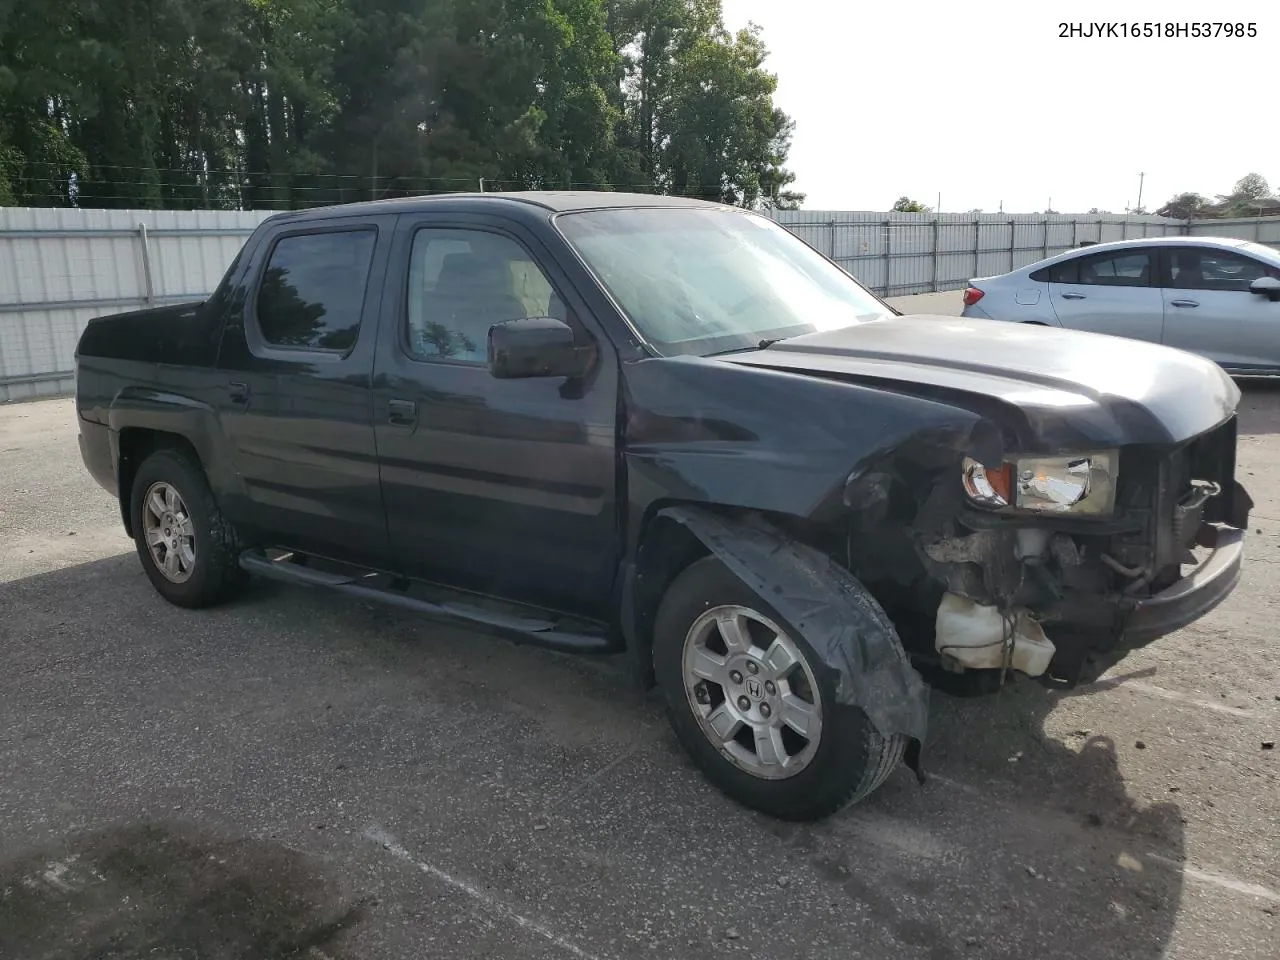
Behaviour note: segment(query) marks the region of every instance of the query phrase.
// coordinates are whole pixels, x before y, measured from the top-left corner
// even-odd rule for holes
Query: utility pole
[[[1145,176],[1145,172],[1139,172],[1139,187],[1137,204],[1135,209],[1141,209],[1142,205],[1142,201],[1143,185]]]

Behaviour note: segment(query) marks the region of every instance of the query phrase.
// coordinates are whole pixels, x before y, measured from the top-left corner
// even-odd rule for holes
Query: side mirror
[[[572,328],[563,321],[550,317],[535,317],[501,322],[490,326],[487,337],[487,351],[490,374],[496,378],[573,377],[581,374],[585,352],[576,347]]]
[[[1268,276],[1257,278],[1251,283],[1249,288],[1252,293],[1267,296],[1270,300],[1275,301],[1280,300],[1280,280]]]

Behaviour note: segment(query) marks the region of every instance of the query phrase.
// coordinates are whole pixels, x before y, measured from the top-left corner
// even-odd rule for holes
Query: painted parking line
[[[473,899],[484,909],[492,914],[509,921],[534,934],[579,960],[605,960],[600,956],[586,952],[575,944],[554,932],[544,924],[522,914],[466,880],[454,876],[432,864],[417,858],[384,829],[375,825],[364,831],[365,838],[379,845],[393,856],[428,876]]]
[[[1181,873],[1184,877],[1237,894],[1280,902],[1280,893],[1263,885],[1239,879],[1223,872],[1199,867],[1148,851],[1140,856],[1164,867]],[[971,795],[993,796],[981,788],[952,778],[930,773],[929,780],[938,782],[950,789],[958,790]]]
[[[1125,689],[1137,693],[1169,701],[1238,717],[1249,718],[1255,716],[1251,710],[1234,707],[1198,698],[1192,695],[1168,689],[1140,680],[1121,678],[1103,679],[1088,685],[1089,689],[1105,690],[1114,689]]]

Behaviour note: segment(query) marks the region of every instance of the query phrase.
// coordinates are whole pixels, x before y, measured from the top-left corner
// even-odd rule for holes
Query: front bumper
[[[1206,524],[1201,531],[1212,547],[1211,553],[1192,573],[1161,592],[1138,602],[1125,624],[1124,641],[1127,646],[1142,645],[1183,627],[1201,618],[1225,600],[1239,583],[1243,561],[1245,531],[1241,528],[1228,526],[1213,526]]]

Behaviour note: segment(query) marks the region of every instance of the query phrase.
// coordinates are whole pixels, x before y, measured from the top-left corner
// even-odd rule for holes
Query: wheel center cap
[[[761,701],[764,697],[764,687],[760,680],[755,677],[747,677],[745,684],[746,690],[751,699],[757,701]]]

